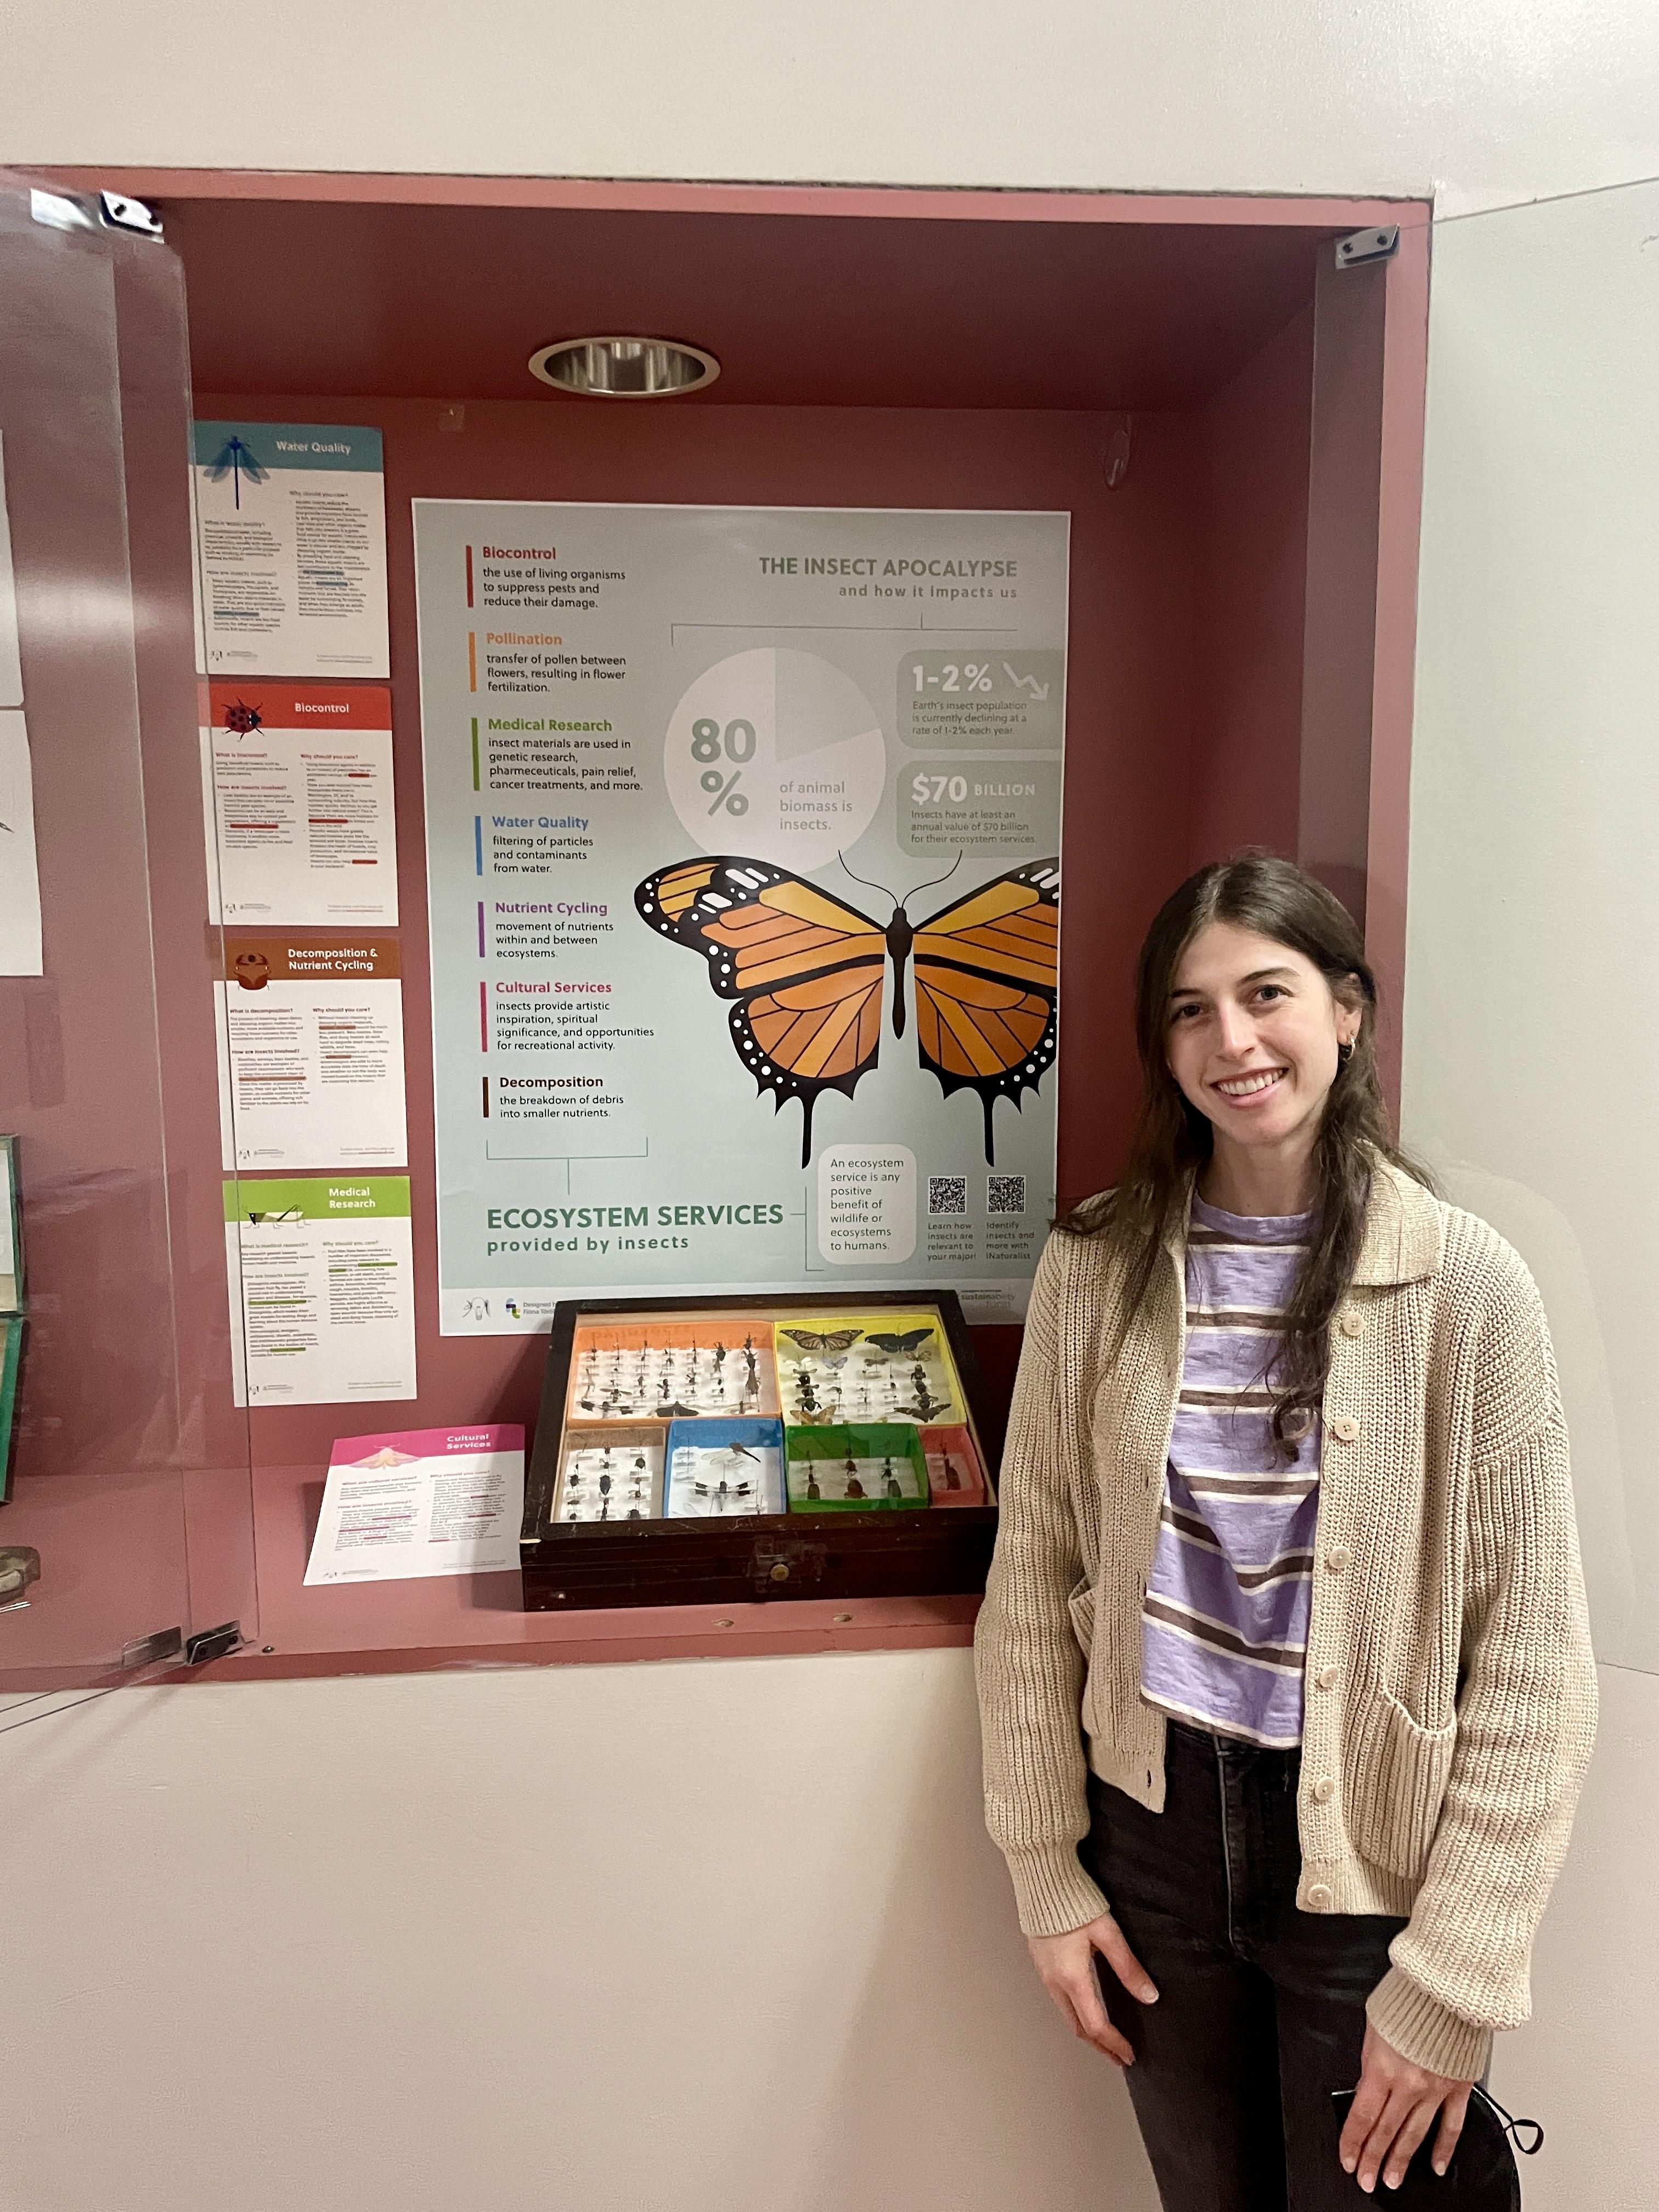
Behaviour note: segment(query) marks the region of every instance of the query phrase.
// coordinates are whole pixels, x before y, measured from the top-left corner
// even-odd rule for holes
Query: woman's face
[[[1187,1099],[1212,1123],[1218,1140],[1262,1149],[1312,1141],[1338,1066],[1338,1047],[1353,1041],[1360,1026],[1360,1013],[1336,999],[1321,971],[1301,953],[1234,924],[1217,922],[1202,930],[1185,950],[1176,970],[1168,1012],[1167,1064]]]

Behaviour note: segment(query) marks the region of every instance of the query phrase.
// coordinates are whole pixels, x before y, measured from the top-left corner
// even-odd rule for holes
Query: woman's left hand
[[[1389,2188],[1400,2187],[1411,2159],[1438,2116],[1439,2125],[1431,2158],[1436,2172],[1443,2175],[1463,2127],[1472,2082],[1443,2076],[1417,2065],[1400,2055],[1368,2023],[1364,2040],[1361,2079],[1340,2138],[1340,2156],[1344,2170],[1356,2174],[1361,2189],[1374,2191],[1380,2172]]]

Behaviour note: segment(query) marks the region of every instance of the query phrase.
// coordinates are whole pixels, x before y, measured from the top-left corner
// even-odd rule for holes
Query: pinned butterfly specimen
[[[884,927],[833,894],[770,862],[729,855],[682,861],[645,879],[634,892],[637,912],[659,933],[705,957],[712,988],[731,1005],[727,1023],[736,1050],[762,1091],[803,1103],[802,1167],[811,1164],[812,1109],[826,1089],[853,1096],[861,1078],[877,1065],[889,963],[893,975],[893,1035],[906,1031],[905,969],[913,968],[920,1062],[939,1080],[945,1096],[970,1088],[981,1101],[987,1163],[994,1164],[993,1111],[999,1097],[1020,1103],[1053,1065],[1055,1049],[1060,866],[1054,858],[1025,865],[981,885],[919,924],[899,897]]]
[[[934,1334],[932,1327],[925,1327],[900,1335],[870,1333],[866,1340],[879,1350],[894,1356],[909,1356]]]
[[[858,1340],[861,1331],[855,1328],[822,1334],[805,1329],[785,1328],[780,1332],[793,1341],[804,1351],[811,1352],[843,1352]]]

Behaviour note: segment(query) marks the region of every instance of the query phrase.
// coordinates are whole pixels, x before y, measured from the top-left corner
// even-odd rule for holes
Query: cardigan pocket
[[[1356,1847],[1366,1860],[1389,1871],[1413,1879],[1420,1876],[1435,1837],[1450,1774],[1457,1733],[1456,1718],[1439,1729],[1425,1729],[1385,1689],[1370,1688],[1359,1692],[1348,1716],[1348,1828]]]
[[[1096,1620],[1096,1598],[1091,1581],[1085,1577],[1070,1591],[1066,1602],[1074,1636],[1085,1660],[1085,1672],[1080,1714],[1085,1729],[1092,1734],[1093,1723],[1090,1692],[1092,1673],[1094,1632]]]

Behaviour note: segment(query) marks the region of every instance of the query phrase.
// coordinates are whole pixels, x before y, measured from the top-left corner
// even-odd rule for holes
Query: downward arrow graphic
[[[1005,660],[1003,668],[1010,681],[1018,689],[1029,686],[1034,701],[1037,702],[1047,702],[1050,687],[1045,684],[1040,684],[1034,677],[1018,675]]]

